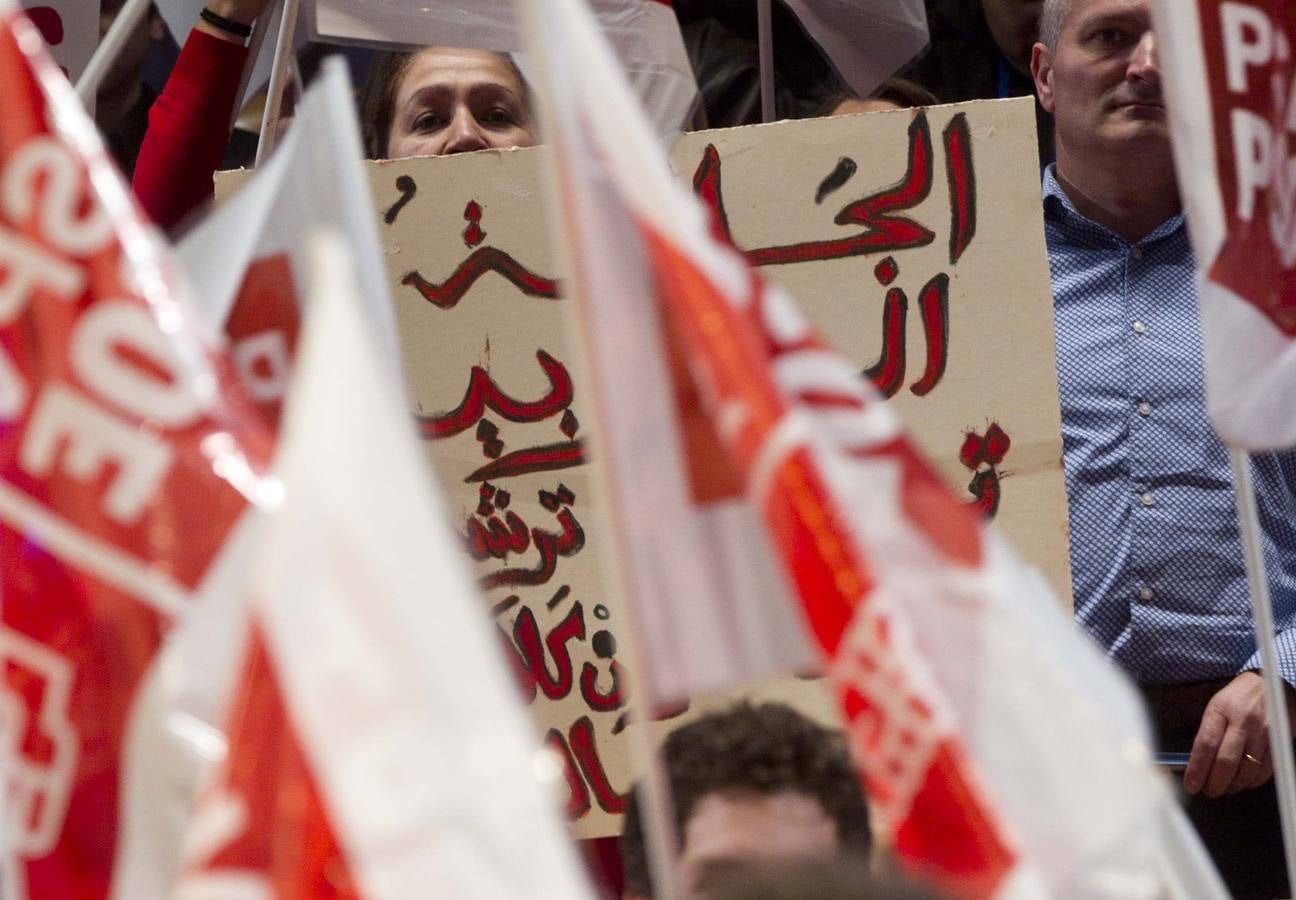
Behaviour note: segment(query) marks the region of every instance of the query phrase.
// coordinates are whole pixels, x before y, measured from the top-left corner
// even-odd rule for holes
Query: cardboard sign
[[[99,42],[99,19],[100,3],[96,0],[21,0],[20,5],[40,32],[56,61],[72,81],[76,81],[85,69]]]
[[[774,279],[790,287],[819,327],[895,398],[913,435],[957,491],[995,520],[1022,554],[1045,572],[1060,596],[1070,598],[1065,497],[1049,279],[1043,237],[1031,102],[1000,101],[689,134],[675,148],[675,165],[718,210],[734,240]],[[624,602],[603,579],[600,557],[617,552],[617,535],[594,515],[585,440],[592,426],[592,400],[570,353],[554,252],[548,241],[541,149],[374,163],[369,168],[393,290],[412,407],[497,623],[502,645],[548,742],[568,763],[568,813],[581,838],[616,833],[630,783],[619,647],[627,638]]]
[[[567,807],[581,837],[617,833],[629,780],[619,721],[623,711],[618,641],[624,638],[622,602],[602,582],[598,558],[615,552],[615,534],[594,518],[586,446],[593,410],[569,351],[541,187],[543,156],[532,150],[377,163],[370,168],[374,198],[383,206],[380,236],[386,247],[409,391],[431,464],[437,469],[468,552],[476,560],[480,585],[496,617],[501,643],[549,744],[567,762],[570,792]]]
[[[736,244],[765,275],[788,289],[822,333],[853,360],[897,406],[913,440],[956,490],[985,512],[1025,559],[1043,571],[1060,598],[1071,598],[1050,277],[1042,227],[1038,161],[1032,140],[1030,99],[973,103],[684,134],[674,149],[673,163],[713,208]]]

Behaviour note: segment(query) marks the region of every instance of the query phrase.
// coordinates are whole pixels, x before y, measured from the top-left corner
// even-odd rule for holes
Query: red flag
[[[1212,420],[1221,437],[1236,448],[1271,449],[1296,446],[1296,238],[1296,171],[1293,167],[1289,135],[1294,126],[1292,100],[1296,66],[1289,49],[1296,38],[1296,8],[1280,0],[1158,0],[1152,4],[1169,111],[1179,183],[1191,225],[1190,232],[1201,275],[1199,293],[1207,369],[1207,401]]]
[[[270,660],[260,626],[254,626],[229,727],[230,754],[216,783],[209,787],[200,801],[186,843],[185,858],[202,870],[181,880],[176,894],[177,898],[220,896],[355,898],[358,893],[284,704],[281,685]]]
[[[893,413],[858,370],[819,339],[784,291],[763,283],[734,249],[718,240],[701,205],[677,184],[576,0],[528,0],[522,3],[546,79],[540,80],[576,294],[599,403],[601,444],[616,510],[636,501],[637,471],[669,453],[667,435],[680,434],[674,452],[693,473],[723,474],[763,523],[765,544],[782,564],[839,692],[842,715],[881,831],[904,863],[937,879],[957,896],[988,896],[1019,891],[1075,895],[1118,883],[1121,896],[1153,896],[1157,890],[1155,818],[1169,800],[1152,767],[1137,697],[1119,673],[1078,633],[1038,574],[1028,568],[950,492],[910,445]],[[667,619],[685,636],[712,598],[686,589],[642,593],[635,554],[625,554],[634,615]],[[678,510],[646,507],[656,518],[632,522],[641,544],[671,544]],[[672,642],[640,628],[650,681],[674,659]],[[735,608],[779,602],[768,593],[726,597]],[[664,490],[655,499],[664,508],[674,499]]]
[[[236,390],[226,362],[201,341],[173,284],[170,264],[150,227],[141,219],[92,125],[31,23],[6,0],[0,3],[0,420],[0,564],[3,568],[3,703],[0,726],[8,759],[5,799],[14,865],[4,870],[5,888],[20,896],[96,897],[108,894],[119,830],[126,735],[138,691],[169,627],[190,608],[249,503],[270,443],[248,401]]]

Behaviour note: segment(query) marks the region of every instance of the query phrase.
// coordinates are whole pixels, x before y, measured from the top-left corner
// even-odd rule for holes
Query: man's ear
[[[1036,42],[1033,46],[1031,55],[1030,68],[1041,106],[1049,113],[1054,113],[1053,80],[1053,71],[1051,54],[1047,46],[1041,42]]]

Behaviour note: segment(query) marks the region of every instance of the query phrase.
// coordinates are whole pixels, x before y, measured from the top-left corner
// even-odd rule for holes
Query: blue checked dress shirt
[[[1194,264],[1183,214],[1173,217],[1135,245],[1079,214],[1061,189],[1050,165],[1044,180],[1044,215],[1053,286],[1075,613],[1077,621],[1140,683],[1165,685],[1219,679],[1259,666],[1227,451],[1212,429],[1205,409],[1202,341],[1194,281]],[[1296,687],[1296,458],[1291,454],[1256,454],[1252,463],[1276,624],[1281,675]]]

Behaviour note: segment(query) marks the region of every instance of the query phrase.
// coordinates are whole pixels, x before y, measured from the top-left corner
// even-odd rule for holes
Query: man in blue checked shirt
[[[1235,896],[1287,896],[1266,715],[1227,453],[1208,422],[1193,260],[1177,189],[1147,0],[1046,0],[1031,66],[1042,106],[1055,116],[1057,161],[1044,172],[1044,212],[1054,295],[1076,619],[1143,688],[1162,751],[1191,753],[1184,777],[1189,813]],[[1258,455],[1253,464],[1289,711],[1296,712],[1296,462],[1290,456]]]

